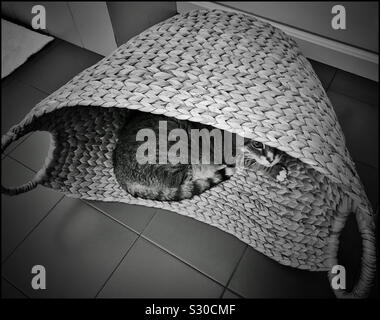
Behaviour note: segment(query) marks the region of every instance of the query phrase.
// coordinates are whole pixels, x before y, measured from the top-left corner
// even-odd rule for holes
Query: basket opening
[[[361,268],[362,246],[361,236],[357,225],[355,215],[351,213],[348,217],[344,227],[340,236],[340,243],[338,253],[338,260],[339,264],[345,267],[346,273],[346,291],[351,292],[354,286],[354,284],[358,282],[359,277]]]
[[[38,131],[31,134],[17,147],[11,152],[11,156],[17,161],[21,163],[36,174],[28,181],[17,181],[17,186],[6,187],[2,185],[2,192],[11,195],[22,193],[34,189],[43,178],[47,168],[52,158],[52,154],[54,149],[54,138],[50,132],[42,131]],[[6,184],[6,181],[1,181]]]
[[[256,140],[244,137],[236,131],[229,131],[221,129],[210,124],[206,124],[186,119],[179,119],[175,117],[160,114],[148,113],[136,110],[130,111],[129,115],[125,118],[124,124],[127,128],[129,121],[132,126],[136,117],[141,121],[149,121],[145,128],[142,124],[143,130],[152,128],[149,126],[154,126],[152,135],[158,138],[156,146],[159,149],[161,141],[158,137],[164,137],[163,145],[167,147],[169,155],[170,147],[179,142],[184,142],[175,134],[176,138],[173,140],[172,133],[184,130],[185,139],[191,153],[193,156],[193,147],[197,147],[196,157],[191,160],[197,159],[198,154],[202,155],[203,150],[209,151],[212,157],[221,153],[220,158],[223,157],[223,163],[230,165],[235,165],[236,156],[241,153],[245,145]],[[261,158],[265,166],[270,166],[275,157],[279,158],[280,153],[277,148],[272,148],[258,141],[257,143],[262,145],[262,149],[266,148],[264,153],[268,153],[268,157],[264,158],[263,150],[257,149],[252,147],[253,151],[257,151],[257,155]],[[147,120],[148,116],[151,120],[157,117],[158,122]],[[171,120],[178,121],[178,126],[170,122]],[[190,125],[188,126],[184,125],[187,121]],[[125,109],[119,112],[125,112]],[[223,164],[221,162],[215,164]],[[201,162],[206,164],[207,162]],[[214,157],[212,163],[215,159]]]
[[[49,155],[54,144],[53,137],[51,133],[46,131],[35,131],[12,153],[15,158],[20,161],[26,165],[31,169],[36,172],[40,170],[44,166],[45,162]]]

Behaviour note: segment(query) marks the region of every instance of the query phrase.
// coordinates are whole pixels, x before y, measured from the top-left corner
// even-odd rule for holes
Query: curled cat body
[[[185,120],[180,120],[160,115],[154,115],[137,111],[131,111],[127,117],[124,125],[119,130],[116,144],[113,154],[113,164],[115,177],[122,188],[135,197],[154,200],[167,201],[178,201],[191,198],[230,178],[235,173],[236,163],[228,163],[224,157],[218,162],[214,153],[223,148],[223,144],[216,146],[213,138],[206,143],[200,139],[195,145],[199,147],[198,153],[194,154],[191,141],[187,141],[186,146],[182,146],[182,152],[189,156],[192,161],[175,163],[171,162],[146,161],[142,158],[147,156],[146,151],[142,156],[138,149],[148,142],[137,138],[139,131],[149,129],[154,133],[154,143],[156,147],[160,141],[167,143],[165,150],[169,153],[174,144],[180,144],[182,139],[170,141],[165,135],[164,140],[160,139],[160,123],[164,123],[168,132],[179,129],[186,133],[190,140],[192,129],[213,131],[213,127]],[[266,146],[259,142],[249,139],[244,139],[244,143],[236,149],[236,160],[241,152],[244,157],[245,161],[257,162],[263,166],[270,168],[281,162],[282,153],[276,149]],[[152,150],[154,160],[160,159],[160,147],[147,150]],[[202,153],[207,147],[210,153],[209,161],[203,161]],[[236,146],[233,139],[232,149]],[[196,157],[199,161],[193,161]],[[177,154],[180,149],[176,148]],[[151,153],[148,157],[153,157]]]

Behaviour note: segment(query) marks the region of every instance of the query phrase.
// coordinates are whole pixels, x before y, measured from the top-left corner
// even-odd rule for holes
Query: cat
[[[273,178],[281,182],[285,180],[288,174],[288,170],[282,162],[285,154],[277,149],[267,146],[260,142],[249,139],[244,139],[244,147],[240,151],[244,156],[241,158],[237,158],[237,160],[242,159],[244,160],[243,167],[253,170],[261,169],[263,171],[268,175]]]
[[[199,163],[156,163],[142,162],[138,150],[145,141],[137,141],[137,134],[142,129],[151,129],[155,134],[155,143],[160,139],[159,123],[165,121],[167,130],[182,129],[191,137],[191,129],[206,129],[212,131],[213,127],[185,120],[180,120],[164,116],[136,111],[130,111],[118,133],[116,145],[113,154],[113,168],[116,179],[122,188],[133,196],[151,200],[170,201],[178,201],[191,198],[230,178],[236,172],[236,164],[226,163],[226,159],[223,158],[221,163],[215,162],[214,142],[212,138],[209,145],[199,143],[199,157],[202,157],[202,150],[210,149],[210,160],[207,164],[199,159]],[[247,163],[257,163],[265,167],[281,167],[280,161],[282,156],[282,152],[250,139],[244,139],[244,145],[232,155],[237,156],[239,152],[244,155]],[[167,142],[167,151],[178,141],[167,141],[167,137],[164,137]],[[159,148],[156,148],[153,155],[157,161],[159,157]],[[193,160],[193,149],[189,150]],[[279,168],[274,175],[279,176]]]

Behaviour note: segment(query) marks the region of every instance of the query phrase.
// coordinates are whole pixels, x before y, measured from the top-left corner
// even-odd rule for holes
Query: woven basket
[[[338,297],[365,297],[368,293],[375,274],[375,227],[373,214],[352,160],[345,146],[345,140],[332,106],[310,64],[300,52],[295,42],[277,28],[244,14],[201,10],[175,16],[150,28],[118,48],[115,52],[79,74],[61,88],[35,106],[25,118],[2,137],[2,153],[11,142],[32,131],[41,130],[52,133],[52,144],[45,164],[32,181],[15,188],[2,187],[2,192],[13,195],[28,191],[40,184],[61,191],[69,196],[92,200],[117,201],[167,209],[212,225],[233,235],[269,257],[287,266],[314,271],[329,270],[336,264],[340,233],[350,212],[355,213],[362,239],[363,254],[360,277],[352,291],[334,290]],[[161,202],[132,197],[119,186],[113,173],[112,152],[115,146],[116,134],[129,109],[133,109],[206,124],[251,138],[287,153],[288,180],[281,182],[271,179],[261,172],[242,169],[230,179],[191,199],[175,202]]]

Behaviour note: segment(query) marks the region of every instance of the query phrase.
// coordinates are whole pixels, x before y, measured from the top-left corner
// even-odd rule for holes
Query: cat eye
[[[258,149],[262,149],[263,148],[263,144],[261,142],[253,141],[253,146]]]

